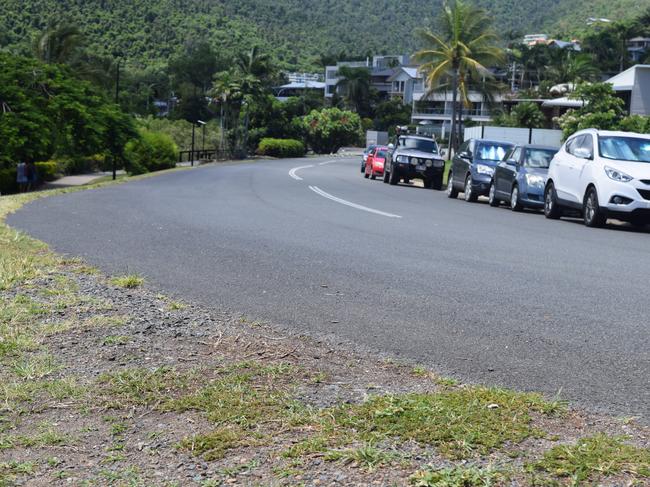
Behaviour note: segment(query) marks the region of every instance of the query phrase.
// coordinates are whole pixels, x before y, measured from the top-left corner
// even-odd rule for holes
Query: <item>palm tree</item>
[[[338,71],[338,76],[341,80],[336,84],[342,88],[349,105],[358,113],[363,113],[369,102],[371,87],[370,72],[365,68],[360,67],[356,68],[345,66],[341,66]]]
[[[269,85],[273,83],[277,74],[277,71],[269,54],[261,52],[259,47],[255,46],[251,50],[238,54],[236,61],[236,66],[240,72],[258,78],[263,85]]]
[[[599,78],[600,71],[595,64],[591,55],[584,53],[580,53],[567,48],[563,49],[554,48],[550,50],[550,59],[547,67],[547,78],[551,80],[555,83],[569,83],[576,84],[582,81],[595,81]]]
[[[450,81],[452,93],[452,124],[450,138],[450,148],[455,150],[457,143],[456,131],[459,91],[466,99],[470,83],[493,77],[486,67],[501,63],[505,58],[503,50],[497,45],[498,37],[491,27],[491,18],[486,11],[467,4],[460,0],[445,3],[440,16],[440,34],[427,30],[420,33],[426,47],[415,54],[415,60],[423,63],[421,69],[426,75],[426,82],[430,90],[436,90]]]
[[[83,41],[83,36],[76,26],[68,24],[54,24],[45,31],[35,40],[33,48],[35,56],[40,60],[46,63],[54,63],[61,64],[71,62],[81,46]]]

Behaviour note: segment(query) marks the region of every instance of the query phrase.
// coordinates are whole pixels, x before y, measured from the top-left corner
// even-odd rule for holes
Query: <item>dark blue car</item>
[[[544,208],[544,190],[549,166],[551,161],[558,150],[557,148],[537,145],[521,145],[513,148],[496,167],[489,191],[489,202],[491,206],[499,206],[502,201],[508,203],[513,211],[519,211],[525,207],[536,208]]]
[[[451,198],[456,198],[459,192],[463,192],[465,201],[475,202],[479,196],[487,196],[496,166],[514,146],[512,143],[479,139],[469,139],[462,144],[454,156],[447,186],[447,195]]]

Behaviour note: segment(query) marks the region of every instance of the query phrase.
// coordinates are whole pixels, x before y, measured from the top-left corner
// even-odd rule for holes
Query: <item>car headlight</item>
[[[476,170],[479,174],[483,174],[491,176],[494,174],[494,169],[493,167],[481,164],[476,165]]]
[[[632,180],[632,177],[616,169],[612,168],[608,166],[605,166],[604,169],[606,173],[609,178],[615,181],[622,182],[628,182]]]
[[[431,160],[426,160],[425,165],[429,168],[433,166],[433,161]]]
[[[411,157],[410,163],[413,165],[417,165],[419,161],[418,158],[413,157],[412,159]]]
[[[396,162],[401,163],[406,162],[404,156],[398,155],[395,159]]]
[[[437,168],[439,168],[444,166],[444,161],[440,160],[434,160],[433,162],[433,166]]]
[[[538,187],[544,187],[545,183],[545,179],[542,176],[530,174],[526,174],[526,181],[529,186]]]

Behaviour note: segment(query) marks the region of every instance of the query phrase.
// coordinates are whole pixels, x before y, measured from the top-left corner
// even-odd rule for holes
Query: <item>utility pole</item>
[[[114,55],[117,59],[116,81],[115,86],[115,103],[119,108],[119,100],[120,78],[120,66],[122,58],[120,53],[114,53]],[[112,180],[116,180],[117,160],[117,155],[115,152],[112,157]]]

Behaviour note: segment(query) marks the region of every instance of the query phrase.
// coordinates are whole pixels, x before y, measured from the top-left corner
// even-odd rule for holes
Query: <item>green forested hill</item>
[[[123,51],[132,60],[149,64],[158,61],[166,61],[169,56],[182,49],[185,43],[206,39],[217,49],[227,53],[257,44],[274,54],[286,68],[314,65],[320,55],[345,52],[351,55],[363,55],[367,53],[408,52],[418,45],[413,32],[419,27],[432,25],[442,0],[134,0],[0,0],[0,47],[18,52],[28,50],[35,32],[47,26],[48,22],[65,19],[75,24],[86,34],[88,44],[98,52]],[[510,32],[524,33],[541,31],[566,33],[586,29],[585,18],[592,16],[617,19],[635,16],[650,4],[650,0],[476,0],[478,4],[493,12],[497,28],[504,35]]]

